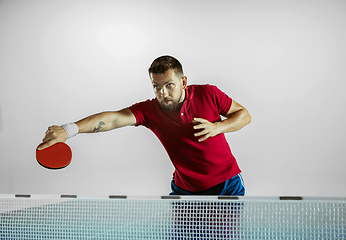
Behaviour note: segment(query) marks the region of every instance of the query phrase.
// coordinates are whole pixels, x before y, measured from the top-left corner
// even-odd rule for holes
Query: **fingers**
[[[197,140],[200,142],[204,141],[210,137],[211,137],[211,135],[209,131],[210,130],[206,130],[205,128],[205,130],[195,133],[194,136],[197,137],[204,136],[200,138]]]
[[[201,118],[194,118],[192,121],[193,124],[204,123],[209,123],[209,121],[205,119]]]
[[[207,127],[206,124],[199,124],[197,125],[196,125],[192,128],[197,129],[203,129]]]
[[[208,130],[205,130],[198,132],[193,135],[196,137],[197,137],[208,134],[210,132]]]
[[[45,133],[45,137],[41,140],[44,142],[47,142],[55,138],[56,138],[56,134],[55,130],[57,126],[53,126],[49,127]]]
[[[43,139],[42,140],[43,144],[42,144],[36,149],[41,150],[42,150],[55,144],[59,142],[65,142],[67,138],[67,135],[64,129],[60,126],[50,126],[45,133],[45,135]]]
[[[211,123],[207,120],[200,118],[194,118],[192,122],[193,124],[199,124],[197,125],[195,125],[194,128],[195,129],[204,129],[208,126],[206,125]],[[197,123],[202,123],[200,124]]]
[[[57,143],[57,141],[52,141],[54,140],[46,142],[45,143],[41,145],[36,149],[41,150],[42,150],[51,146]]]
[[[203,137],[198,139],[199,142],[202,142],[209,138],[211,136],[208,134],[204,136]]]
[[[195,137],[202,137],[197,140],[200,142],[204,141],[210,137],[213,137],[219,134],[219,127],[218,129],[219,123],[217,122],[209,122],[208,120],[201,118],[194,118],[192,122],[193,124],[197,124],[192,128],[197,129],[202,129],[202,130],[194,134]]]
[[[194,124],[198,124],[193,127],[195,129],[203,129],[203,130],[198,132],[193,135],[196,137],[204,136],[198,139],[199,143],[200,142],[204,141],[210,137],[210,130],[212,123],[211,124],[208,120],[201,118],[194,118],[192,122]]]

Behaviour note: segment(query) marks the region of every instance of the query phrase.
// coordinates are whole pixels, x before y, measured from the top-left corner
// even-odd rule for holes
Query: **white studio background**
[[[173,168],[162,146],[153,134],[143,127],[129,127],[105,133],[79,135],[67,142],[73,150],[73,161],[66,169],[52,171],[42,168],[35,160],[35,151],[48,126],[72,122],[98,112],[121,109],[134,103],[154,97],[147,71],[152,61],[160,55],[169,54],[178,58],[182,63],[189,83],[209,83],[215,85],[248,109],[253,121],[241,131],[227,134],[227,138],[243,172],[248,196],[302,195],[307,196],[346,196],[345,152],[346,116],[345,73],[346,55],[346,2],[341,0],[252,1],[183,1],[139,0],[135,1],[19,0],[1,0],[0,5],[0,194],[26,193],[31,194],[96,194],[165,195],[170,192],[170,182]]]

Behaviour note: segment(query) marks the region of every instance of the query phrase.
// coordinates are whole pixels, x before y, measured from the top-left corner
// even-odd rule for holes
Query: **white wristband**
[[[67,139],[68,139],[75,136],[79,133],[79,128],[77,124],[73,123],[67,123],[69,124],[65,124],[60,127],[63,127],[67,134]]]

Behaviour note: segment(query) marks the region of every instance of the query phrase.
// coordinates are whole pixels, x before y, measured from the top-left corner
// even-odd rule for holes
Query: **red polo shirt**
[[[194,117],[203,118],[211,122],[215,122],[221,119],[220,115],[225,115],[231,106],[233,100],[215,86],[209,85],[189,85],[186,90],[186,98],[180,111],[169,112],[162,109],[156,98],[135,104],[129,108],[136,117],[137,125],[142,125],[150,129],[160,140],[167,152],[175,168],[175,184],[179,187],[192,192],[202,191],[214,186],[227,180],[241,172],[223,133],[201,142],[194,135],[198,130],[193,129],[194,124],[191,123]]]

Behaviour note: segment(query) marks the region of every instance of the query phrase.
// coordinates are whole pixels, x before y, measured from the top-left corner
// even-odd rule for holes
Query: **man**
[[[58,142],[64,142],[69,138],[79,133],[87,133],[107,131],[126,126],[135,125],[142,125],[150,129],[160,140],[167,152],[174,166],[175,170],[171,184],[172,191],[171,195],[245,195],[245,190],[239,168],[235,159],[225,138],[224,133],[236,131],[242,128],[251,121],[251,117],[246,109],[214,86],[208,85],[187,85],[187,78],[183,73],[182,66],[178,60],[170,56],[163,56],[154,60],[149,69],[149,74],[156,98],[135,104],[119,111],[99,113],[85,118],[75,123],[66,124],[62,126],[53,126],[49,127],[43,140],[44,144],[40,147],[43,149]],[[226,119],[221,121],[221,115]]]

